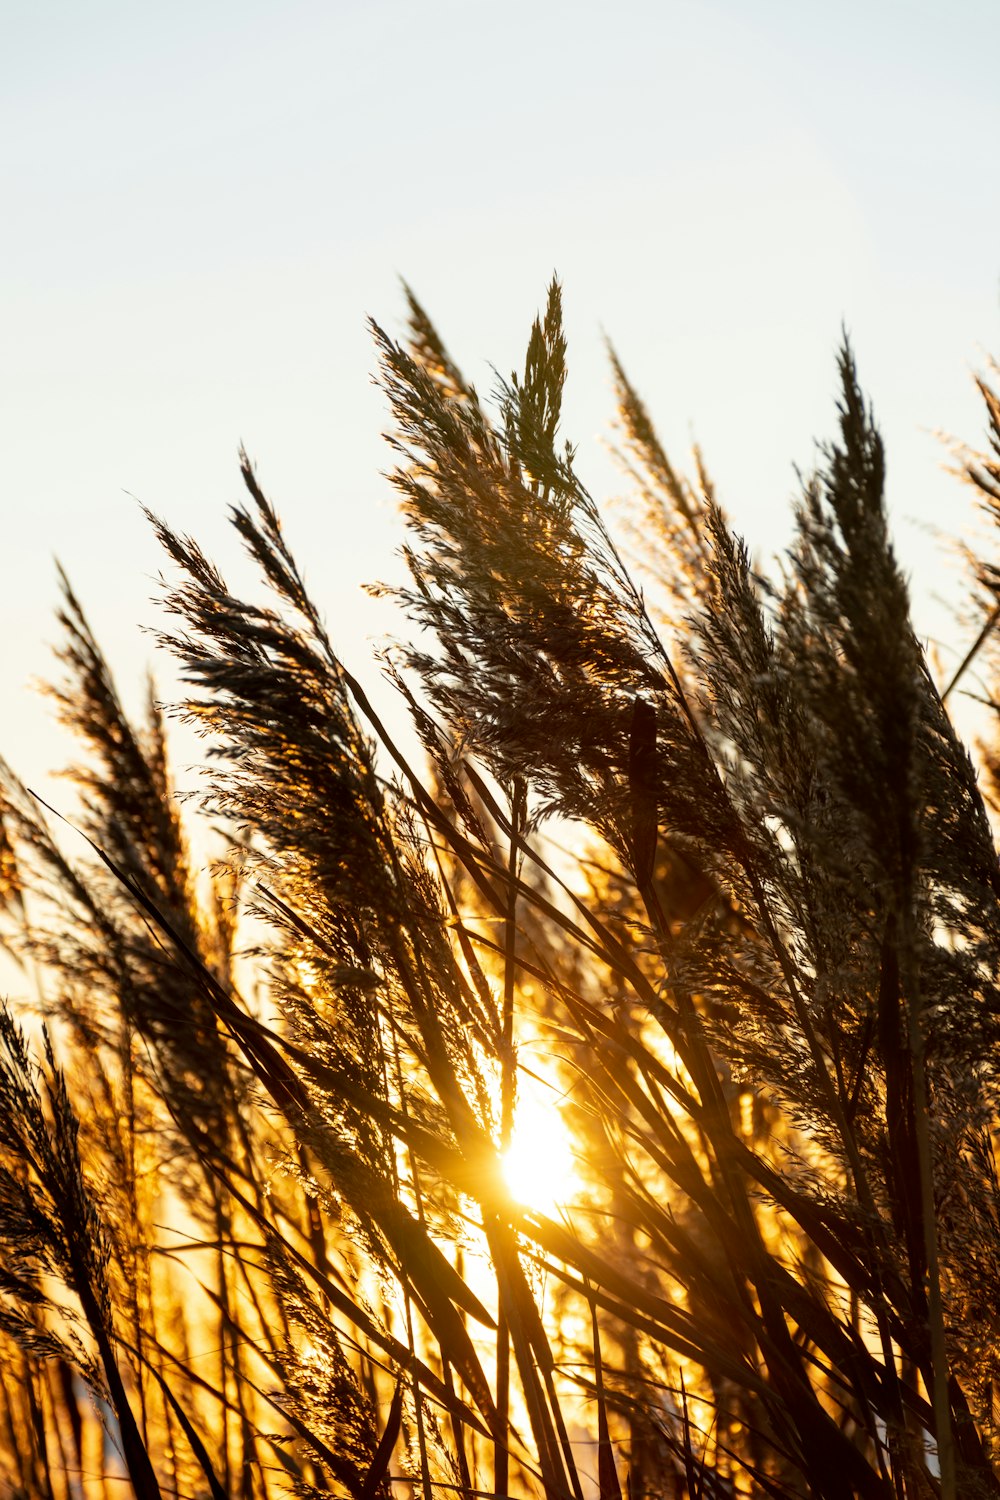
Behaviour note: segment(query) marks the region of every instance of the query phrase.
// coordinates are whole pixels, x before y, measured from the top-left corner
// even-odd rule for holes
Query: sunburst
[[[519,1080],[517,1105],[511,1142],[503,1156],[502,1167],[504,1181],[513,1198],[528,1207],[550,1213],[571,1200],[580,1186],[571,1136],[559,1107],[559,1092],[533,1075],[522,1075]]]

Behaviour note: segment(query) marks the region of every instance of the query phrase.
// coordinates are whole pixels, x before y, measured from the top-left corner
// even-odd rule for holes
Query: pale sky
[[[995,1],[701,0],[482,4],[475,0],[104,3],[100,0],[0,4],[0,132],[4,212],[0,369],[4,520],[0,750],[30,780],[65,753],[27,680],[48,670],[57,554],[68,570],[132,702],[152,652],[150,591],[160,559],[132,495],[199,537],[226,571],[237,550],[224,519],[239,495],[236,448],[245,441],[348,663],[363,667],[391,616],[363,599],[360,583],[387,575],[401,535],[389,486],[366,314],[398,332],[405,275],[480,387],[521,362],[526,335],[553,269],[563,280],[571,350],[566,436],[578,442],[581,473],[599,495],[614,487],[602,446],[613,408],[601,337],[609,334],[678,461],[697,438],[727,506],[759,559],[783,544],[795,475],[833,428],[836,344],[845,322],[887,440],[891,499],[901,554],[914,575],[918,627],[941,635],[948,621],[931,596],[958,588],[925,535],[931,525],[959,532],[972,511],[969,495],[944,474],[934,427],[980,442],[984,425],[969,373],[1000,348],[999,4]]]

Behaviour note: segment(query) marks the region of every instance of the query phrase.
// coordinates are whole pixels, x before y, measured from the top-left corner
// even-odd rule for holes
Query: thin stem
[[[519,777],[512,788],[510,837],[508,867],[507,904],[504,933],[504,995],[502,1025],[501,1086],[501,1157],[510,1149],[513,1128],[515,1095],[514,1037],[517,933],[516,920],[520,837],[526,798],[526,785]],[[510,1377],[510,1345],[507,1315],[501,1296],[498,1306],[496,1367],[497,1409],[501,1431],[509,1431]],[[506,1497],[509,1491],[509,1455],[505,1444],[497,1442],[494,1452],[494,1481],[498,1497]]]

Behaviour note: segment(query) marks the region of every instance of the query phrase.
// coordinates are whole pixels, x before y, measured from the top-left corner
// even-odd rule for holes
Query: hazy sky
[[[388,462],[365,315],[399,328],[401,274],[411,282],[477,384],[520,363],[527,331],[554,268],[564,283],[571,351],[566,434],[579,443],[582,475],[604,493],[613,475],[601,447],[612,408],[601,336],[608,333],[679,459],[696,436],[730,510],[759,557],[782,544],[795,475],[832,427],[835,346],[845,321],[888,442],[891,503],[925,629],[943,630],[928,595],[954,586],[920,528],[960,529],[971,507],[927,431],[938,426],[978,441],[984,428],[969,372],[1000,346],[999,6],[996,1],[712,0],[617,4],[419,0],[121,3],[38,0],[0,6],[0,127],[4,204],[0,429],[4,482],[2,752],[31,777],[61,751],[26,680],[48,669],[56,554],[65,563],[132,700],[153,647],[136,625],[156,621],[148,601],[160,560],[132,495],[202,539],[224,567],[235,553],[224,511],[239,496],[235,449],[245,441],[348,661],[361,665],[390,618],[363,600],[358,584],[385,575],[399,534],[391,492],[378,471]]]

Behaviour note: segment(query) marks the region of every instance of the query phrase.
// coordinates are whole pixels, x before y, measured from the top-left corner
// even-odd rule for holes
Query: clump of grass
[[[83,742],[75,839],[4,769],[0,853],[6,941],[40,973],[41,1064],[9,1010],[0,1021],[0,1332],[7,1358],[0,1431],[4,1485],[19,1496],[78,1496],[124,1472],[137,1494],[242,1495],[538,1494],[549,1500],[659,1496],[994,1496],[1000,1289],[997,1171],[1000,869],[977,773],[924,659],[887,529],[882,445],[846,345],[839,359],[838,433],[805,483],[784,570],[762,580],[697,460],[690,480],[673,465],[615,355],[621,450],[660,608],[640,589],[558,430],[567,356],[556,283],[530,336],[524,368],[485,402],[467,382],[412,293],[406,340],[375,330],[408,537],[399,603],[417,629],[391,669],[424,751],[418,766],[402,750],[339,655],[249,461],[233,526],[261,575],[261,598],[237,598],[197,543],[151,517],[170,564],[161,647],[178,661],[187,695],[175,708],[206,740],[205,808],[220,844],[211,877],[197,876],[168,770],[164,713],[151,698],[144,726],[130,723],[78,601],[65,581],[58,713]],[[553,1200],[522,1202],[506,1183],[505,1158],[542,1087],[575,1164]],[[965,473],[996,512],[997,458],[969,456]],[[997,581],[986,563],[977,578],[989,620]],[[998,401],[984,386],[996,446]]]

